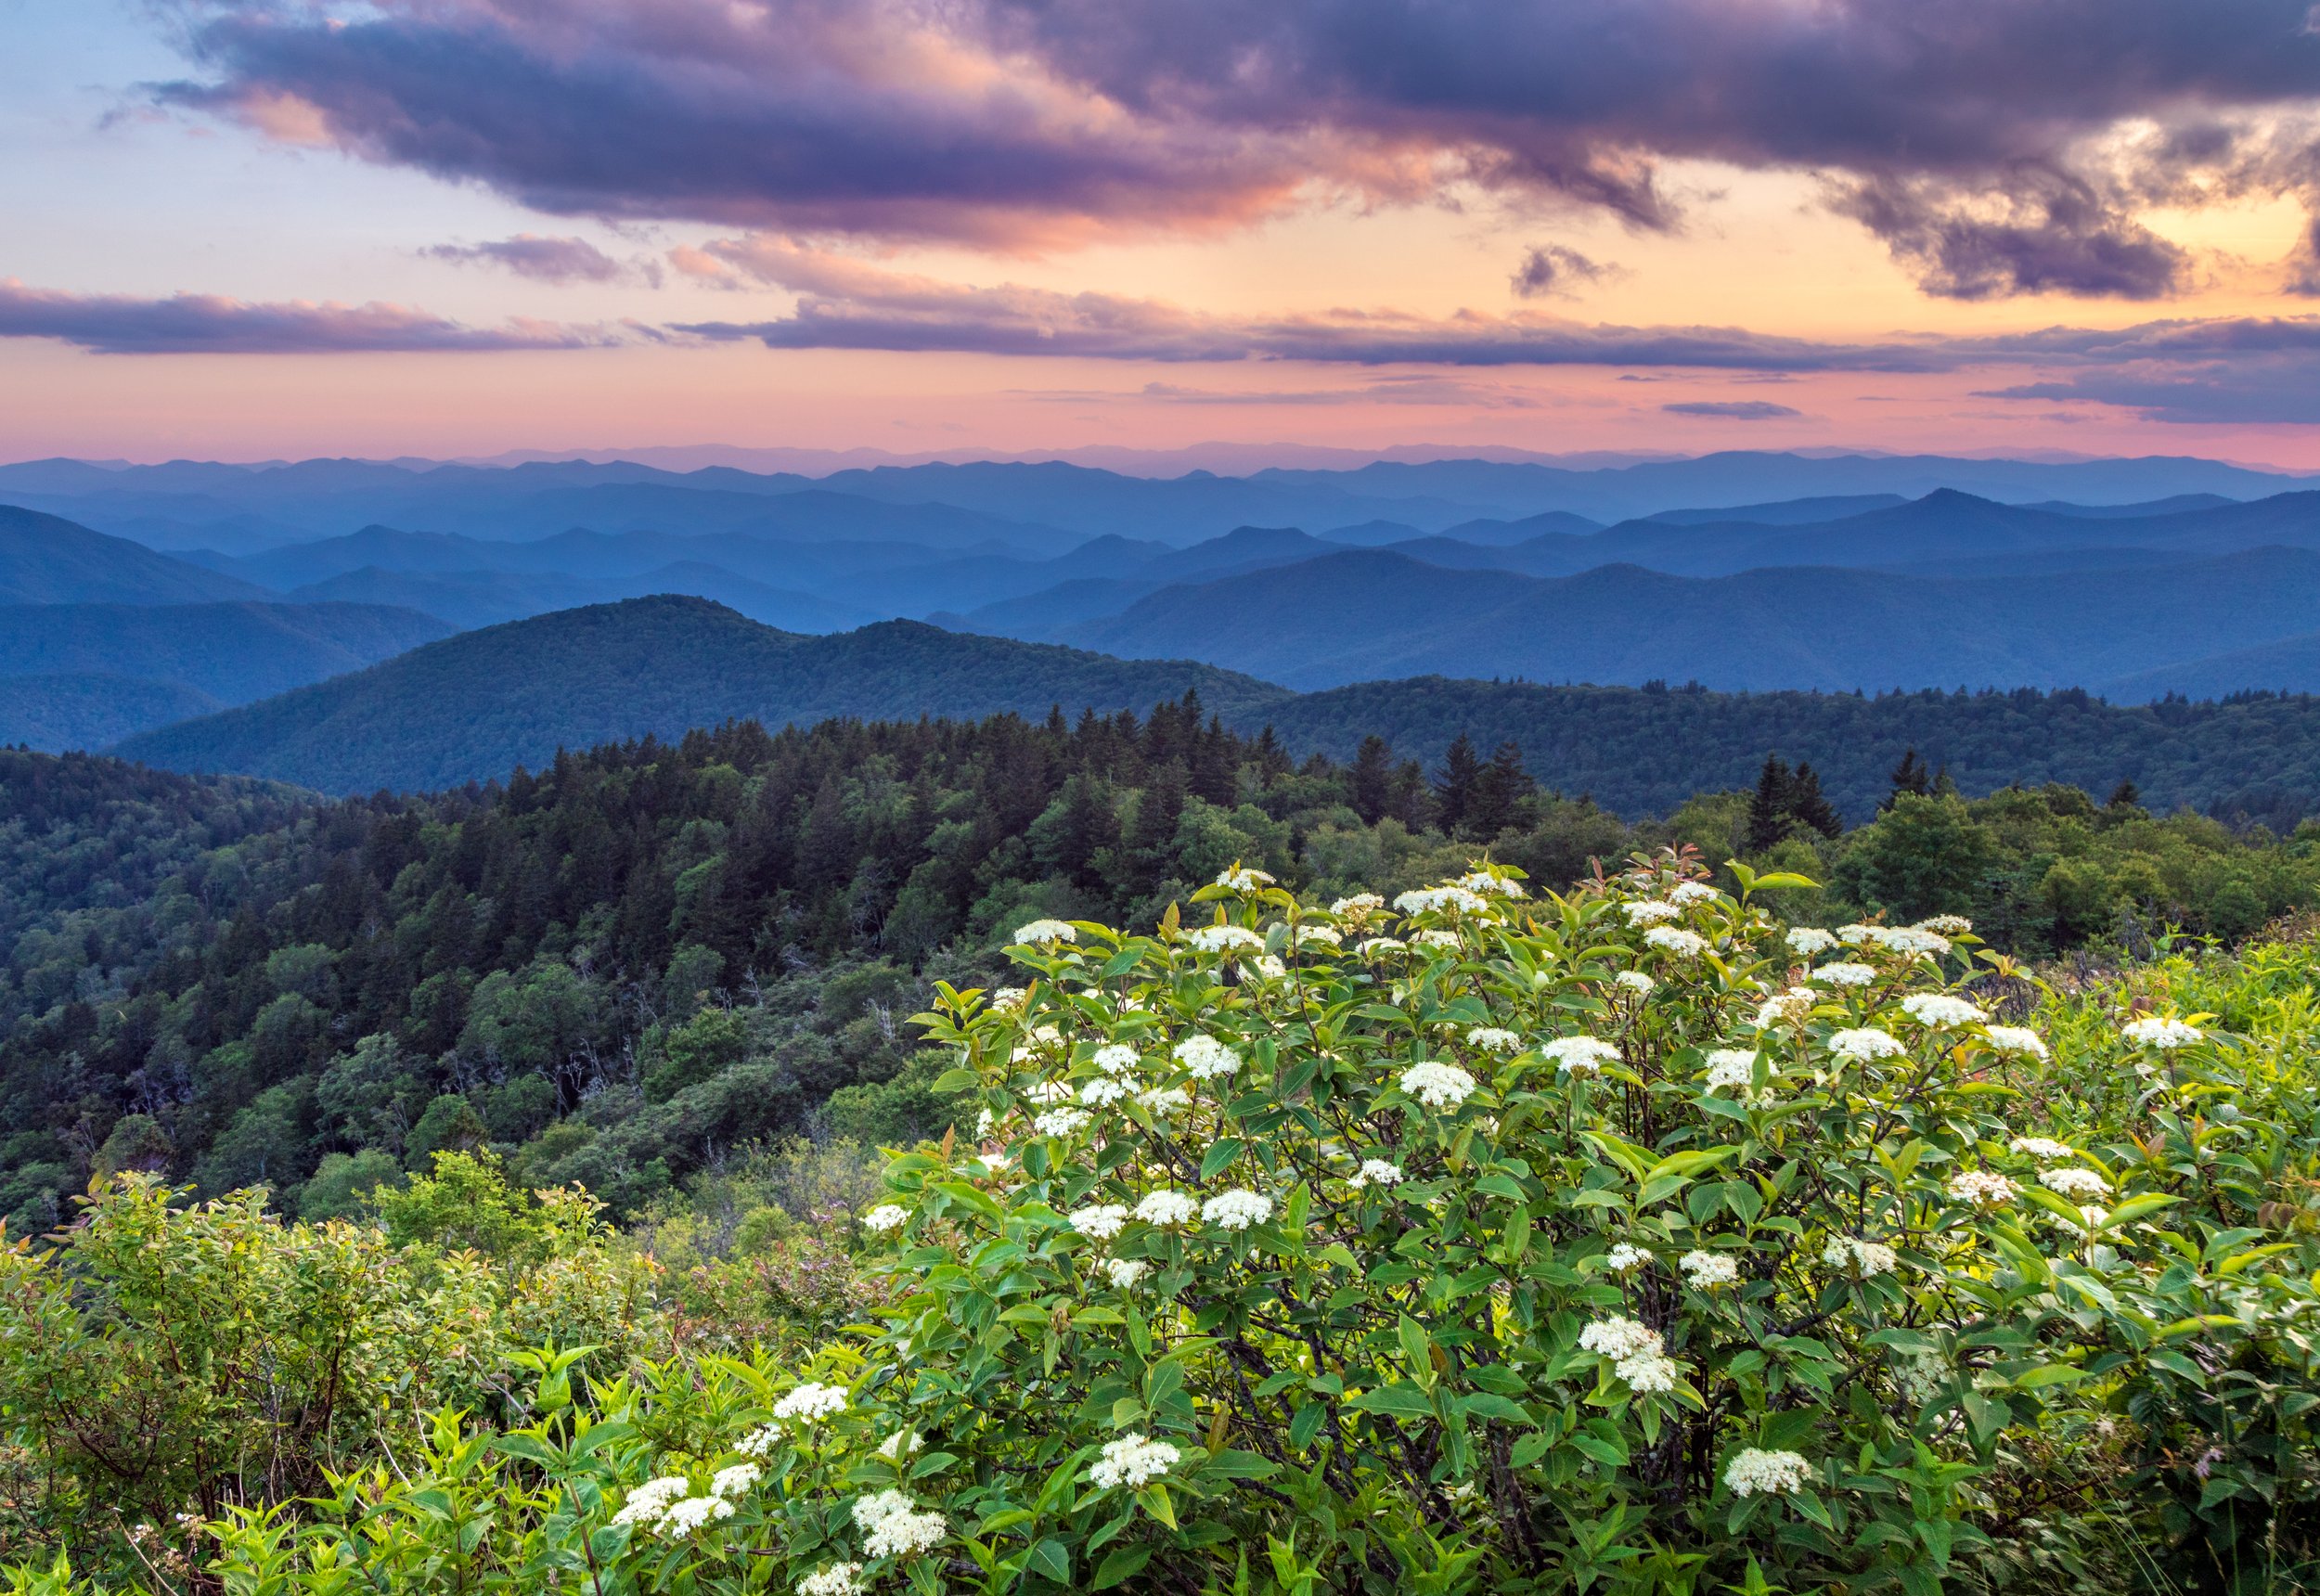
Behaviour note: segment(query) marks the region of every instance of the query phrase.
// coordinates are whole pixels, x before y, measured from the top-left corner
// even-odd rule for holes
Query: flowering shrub
[[[1002,1001],[949,988],[921,1024],[956,1060],[944,1086],[980,1100],[984,1135],[896,1157],[871,1247],[892,1285],[891,1305],[799,1367],[726,1359],[647,1370],[581,1402],[556,1382],[571,1354],[542,1352],[538,1424],[491,1439],[442,1418],[424,1454],[348,1481],[306,1529],[251,1514],[223,1526],[219,1571],[239,1590],[464,1589],[477,1563],[594,1590],[1089,1590],[1476,1591],[1940,1589],[2031,1557],[2092,1567],[2073,1516],[2198,1553],[2274,1579],[2314,1551],[2314,1256],[2300,1198],[2315,1172],[2308,1061],[2299,1119],[2236,1110],[2241,1044],[2201,1013],[2090,1020],[2053,1051],[2098,1088],[2030,1095],[2047,1044],[1957,989],[1977,946],[1957,921],[1789,934],[1752,901],[1797,879],[1740,877],[1734,899],[1669,855],[1562,898],[1531,898],[1513,872],[1484,867],[1441,889],[1315,907],[1244,871],[1196,895],[1211,924],[1132,936],[1088,921],[1027,926],[1013,949],[1026,983]]]

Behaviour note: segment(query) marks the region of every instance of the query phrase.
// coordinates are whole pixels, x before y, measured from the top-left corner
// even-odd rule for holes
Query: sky
[[[957,454],[1236,443],[1683,452],[1741,447],[2193,455],[2320,469],[2320,7],[2303,0],[0,0],[0,459],[438,456],[699,444]]]

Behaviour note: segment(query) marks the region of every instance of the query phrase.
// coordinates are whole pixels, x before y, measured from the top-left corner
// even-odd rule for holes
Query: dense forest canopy
[[[93,1173],[147,1168],[214,1192],[264,1182],[284,1207],[316,1216],[442,1149],[496,1147],[535,1185],[579,1180],[627,1215],[745,1144],[806,1129],[885,1141],[938,1132],[949,1117],[901,1027],[933,978],[989,974],[1002,933],[1035,915],[1144,926],[1237,859],[1316,891],[1397,890],[1453,872],[1484,852],[1551,886],[1668,841],[1804,873],[1826,884],[1790,907],[1798,915],[1968,913],[2000,946],[2029,955],[2183,929],[2230,939],[2320,897],[2320,825],[2282,837],[2188,814],[2155,816],[2124,786],[2099,801],[2073,787],[2011,788],[1968,801],[1914,754],[1888,773],[1885,810],[1848,832],[1811,764],[1759,757],[1752,787],[1693,797],[1664,820],[1630,821],[1542,785],[1518,745],[1456,742],[1426,767],[1369,738],[1345,761],[1291,758],[1273,733],[1235,734],[1190,697],[1140,714],[827,725],[770,734],[754,722],[560,755],[545,770],[432,796],[325,801],[253,782],[170,777],[113,760],[0,753],[0,862],[11,952],[0,978],[0,1207],[17,1234],[55,1222]]]

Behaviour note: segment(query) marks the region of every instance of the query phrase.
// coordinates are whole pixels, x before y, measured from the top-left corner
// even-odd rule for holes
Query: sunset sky
[[[0,457],[251,458],[718,444],[923,452],[1287,441],[1370,448],[1409,443],[1568,451],[1857,445],[1906,450],[2192,454],[2320,469],[2320,10],[2305,0],[0,0]]]

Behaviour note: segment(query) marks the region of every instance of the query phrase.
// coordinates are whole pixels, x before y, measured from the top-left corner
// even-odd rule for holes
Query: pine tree
[[[1457,835],[1464,824],[1482,765],[1468,736],[1462,732],[1445,752],[1443,767],[1432,782],[1437,806],[1437,818],[1445,834]]]
[[[1524,765],[1519,746],[1510,740],[1500,746],[1489,762],[1476,772],[1467,803],[1463,830],[1479,841],[1489,842],[1518,821],[1521,803],[1536,787]]]
[[[1768,753],[1750,801],[1743,851],[1752,855],[1762,854],[1776,844],[1787,834],[1794,777],[1785,761],[1775,753]]]
[[[1816,830],[1825,837],[1834,838],[1841,834],[1843,828],[1841,817],[1823,792],[1818,775],[1807,762],[1799,762],[1790,783],[1787,809],[1792,819]]]
[[[1880,813],[1889,810],[1901,795],[1927,796],[1934,790],[1932,774],[1913,747],[1906,750],[1902,759],[1890,774],[1891,791],[1888,798],[1880,806]]]
[[[1348,773],[1352,805],[1364,823],[1373,825],[1392,809],[1394,770],[1388,746],[1383,738],[1373,733],[1363,738]]]

